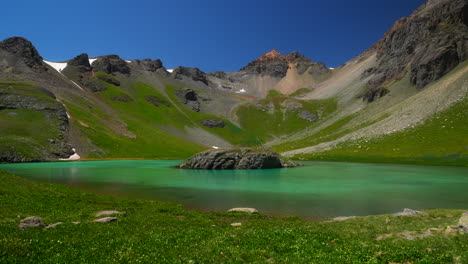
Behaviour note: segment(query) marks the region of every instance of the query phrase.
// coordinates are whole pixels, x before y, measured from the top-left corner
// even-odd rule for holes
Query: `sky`
[[[70,59],[82,53],[87,53],[91,56],[117,54],[126,59],[161,59],[166,69],[178,66],[197,67],[206,72],[215,71],[236,71],[264,53],[276,48],[283,54],[297,51],[317,62],[323,62],[330,67],[336,67],[360,54],[381,38],[397,19],[409,15],[426,0],[249,0],[82,0],[78,1],[54,0],[15,0],[2,3],[0,39],[16,36],[25,37],[31,41],[44,59],[52,61],[62,61]]]

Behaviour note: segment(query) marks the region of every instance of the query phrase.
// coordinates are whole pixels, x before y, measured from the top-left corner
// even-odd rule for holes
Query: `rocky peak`
[[[89,62],[89,59],[88,54],[84,53],[83,53],[68,61],[67,67],[70,66],[76,67],[77,68],[79,72],[88,72],[92,71],[92,68]]]
[[[265,62],[277,60],[284,60],[284,58],[278,50],[274,49],[273,50],[264,54],[255,61],[261,62]]]
[[[36,49],[30,41],[24,38],[20,37],[12,37],[7,39],[6,39],[0,43],[0,48],[10,53],[15,56],[19,59],[23,61],[28,67],[35,69],[41,69],[45,70],[43,62],[43,58],[41,57]]]
[[[411,82],[419,88],[439,79],[454,68],[461,62],[468,58],[468,42],[466,37],[468,33],[468,0],[429,0],[408,17],[398,20],[382,39],[371,47],[370,51],[377,53],[377,66],[369,69],[364,73],[363,77],[373,76],[369,82],[369,88],[373,89],[384,85],[389,81],[402,78],[406,74],[409,67]]]
[[[152,60],[148,58],[149,59],[139,60],[135,60],[137,64],[142,66],[144,70],[152,72],[156,72],[157,70],[165,68],[163,66],[163,65],[162,61],[160,59],[154,60]]]
[[[102,56],[97,58],[97,60],[92,63],[92,66],[94,71],[102,71],[109,74],[119,72],[123,74],[130,74],[130,69],[126,61],[122,59],[117,55],[109,55],[105,56]]]

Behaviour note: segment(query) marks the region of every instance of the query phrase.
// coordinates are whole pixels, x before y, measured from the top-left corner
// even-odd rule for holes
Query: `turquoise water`
[[[254,207],[264,213],[276,215],[291,215],[305,217],[325,217],[378,214],[397,212],[407,207],[414,209],[453,208],[468,209],[468,168],[450,167],[428,167],[422,166],[319,162],[304,162],[304,167],[289,169],[231,171],[205,171],[183,170],[171,168],[181,161],[149,160],[137,161],[100,161],[12,164],[1,164],[0,168],[30,179],[48,182],[60,183],[100,193],[181,203],[188,208],[206,210],[226,210],[233,207]]]

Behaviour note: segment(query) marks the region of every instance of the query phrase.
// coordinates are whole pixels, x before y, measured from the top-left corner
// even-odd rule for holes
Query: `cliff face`
[[[458,65],[468,58],[468,0],[431,0],[416,10],[412,15],[398,20],[390,30],[385,34],[383,39],[376,43],[370,50],[377,52],[377,65],[364,73],[363,77],[374,75],[369,82],[369,88],[373,89],[384,85],[388,81],[395,79],[401,79],[408,71],[412,83],[420,89],[431,82],[439,79]]]

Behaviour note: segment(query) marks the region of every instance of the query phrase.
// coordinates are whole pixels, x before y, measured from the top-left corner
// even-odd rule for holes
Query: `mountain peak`
[[[259,58],[256,60],[261,61],[269,61],[279,59],[283,59],[283,57],[281,53],[278,50],[274,49],[264,54]]]
[[[42,58],[39,53],[30,41],[24,38],[20,37],[11,37],[0,42],[0,48],[19,57],[25,62],[27,66],[34,68],[43,65]]]

